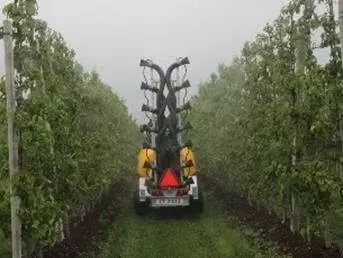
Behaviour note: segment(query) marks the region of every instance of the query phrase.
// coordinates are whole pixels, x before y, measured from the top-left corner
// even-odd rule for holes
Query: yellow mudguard
[[[137,174],[141,177],[152,177],[152,169],[146,168],[144,168],[144,165],[146,162],[152,165],[156,163],[156,151],[152,149],[148,148],[141,148],[139,151],[138,156],[137,169],[136,167]]]
[[[198,171],[197,167],[196,166],[194,154],[190,148],[186,147],[185,147],[181,149],[180,153],[181,165],[184,166],[190,161],[192,161],[193,165],[194,166],[188,167],[183,169],[183,174],[186,176],[191,176],[197,173]]]

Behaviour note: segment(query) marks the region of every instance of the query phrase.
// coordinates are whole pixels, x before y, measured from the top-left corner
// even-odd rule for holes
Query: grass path
[[[130,201],[114,224],[109,223],[109,227],[106,240],[99,244],[101,248],[101,253],[96,255],[92,254],[84,255],[84,257],[91,257],[112,258],[116,257],[127,258],[150,258],[209,257],[213,258],[228,257],[246,258],[253,257],[279,257],[273,244],[263,242],[256,232],[242,226],[238,226],[234,219],[228,217],[214,199],[211,191],[205,194],[205,211],[199,216],[190,216],[183,212],[173,212],[153,213],[144,217],[139,217],[135,215]]]

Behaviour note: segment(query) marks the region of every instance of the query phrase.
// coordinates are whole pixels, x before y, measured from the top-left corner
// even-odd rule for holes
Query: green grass
[[[263,241],[256,232],[246,227],[238,226],[234,219],[228,217],[218,205],[216,207],[214,199],[208,192],[205,196],[205,209],[203,214],[197,217],[191,216],[184,214],[172,216],[154,214],[144,217],[139,217],[134,214],[133,207],[128,203],[127,207],[117,219],[115,223],[110,226],[106,240],[100,244],[101,248],[101,254],[89,254],[83,256],[85,257],[92,257],[111,258],[115,257],[130,258],[147,258],[212,257],[233,257],[238,258],[261,257],[278,257],[275,244]]]

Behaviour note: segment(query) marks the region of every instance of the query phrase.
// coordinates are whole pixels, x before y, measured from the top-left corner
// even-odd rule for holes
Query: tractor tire
[[[199,199],[195,200],[193,199],[191,202],[191,209],[192,213],[197,214],[201,214],[203,211],[204,206],[203,195],[202,191],[199,191]]]
[[[135,214],[139,216],[143,216],[147,214],[149,209],[147,202],[140,202],[139,199],[138,189],[134,194],[134,206]]]

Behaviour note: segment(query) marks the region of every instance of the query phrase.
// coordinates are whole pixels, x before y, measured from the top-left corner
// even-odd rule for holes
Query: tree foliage
[[[57,240],[63,225],[70,218],[79,216],[97,202],[104,191],[125,172],[129,173],[133,165],[138,136],[136,124],[130,115],[123,101],[108,86],[101,82],[96,72],[87,73],[75,60],[74,51],[68,48],[62,36],[48,27],[45,22],[37,19],[37,4],[35,0],[20,0],[5,6],[4,13],[13,21],[14,33],[14,54],[19,104],[16,115],[16,123],[21,135],[20,148],[20,176],[14,179],[22,199],[21,216],[23,223],[25,245],[29,251],[38,245],[42,246],[54,244]],[[6,138],[6,119],[4,82],[1,82],[0,117],[3,125],[0,129],[0,221],[10,221],[9,208],[9,187]],[[9,237],[10,223],[0,223],[0,241]]]
[[[217,74],[212,74],[208,81],[200,85],[198,96],[193,98],[192,122],[194,126],[193,138],[197,149],[201,168],[218,183],[246,197],[257,205],[274,212],[284,219],[293,217],[291,194],[296,195],[297,215],[300,225],[299,231],[308,237],[312,234],[321,235],[332,221],[343,219],[333,216],[342,206],[342,182],[343,176],[340,170],[342,154],[340,128],[339,122],[342,117],[343,88],[342,81],[342,62],[332,1],[292,0],[282,11],[277,20],[272,24],[267,24],[262,32],[256,36],[255,40],[245,45],[241,56],[228,66],[221,65]],[[324,64],[316,54],[318,47],[329,53],[329,61]],[[296,167],[292,162],[292,153],[296,155]],[[298,60],[304,57],[302,70]]]

